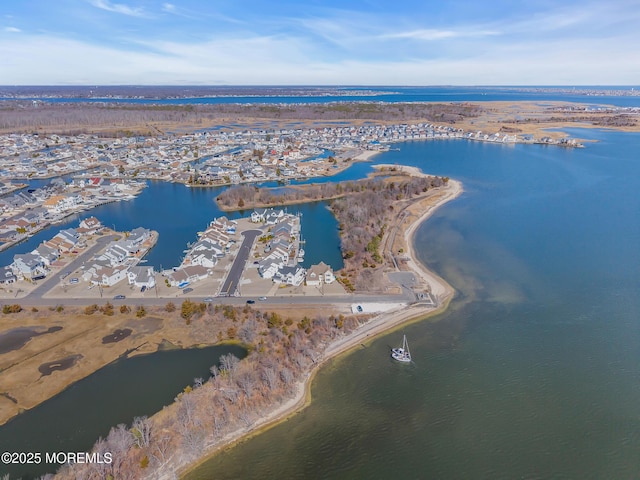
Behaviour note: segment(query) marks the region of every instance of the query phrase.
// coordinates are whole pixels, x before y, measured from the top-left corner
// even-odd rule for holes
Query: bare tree
[[[133,423],[131,431],[134,437],[135,444],[140,448],[149,446],[151,438],[151,423],[145,415],[141,417],[135,417]]]
[[[229,353],[220,357],[220,366],[221,370],[225,371],[232,378],[235,370],[240,360],[233,354]]]
[[[288,387],[292,385],[295,379],[293,372],[287,367],[284,367],[280,372],[280,376],[284,384]]]
[[[152,446],[151,451],[151,455],[155,462],[156,466],[159,466],[165,463],[167,459],[167,454],[169,450],[171,443],[171,437],[167,434],[157,437],[155,437]]]
[[[194,457],[201,453],[204,444],[205,436],[204,430],[200,427],[192,427],[183,432],[182,437],[182,445],[186,454],[190,457]]]
[[[196,406],[196,403],[193,398],[192,394],[183,394],[180,399],[180,403],[177,416],[179,429],[182,431],[188,430],[189,426],[193,424]]]
[[[246,397],[250,397],[253,393],[258,382],[254,370],[245,370],[237,376],[236,382],[241,389],[244,393]]]
[[[261,376],[263,380],[266,384],[269,390],[272,391],[276,388],[278,381],[278,373],[275,368],[271,367],[267,367],[262,370]]]

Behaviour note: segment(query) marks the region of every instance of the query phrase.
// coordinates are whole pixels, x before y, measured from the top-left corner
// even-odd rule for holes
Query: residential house
[[[95,272],[91,281],[94,284],[99,284],[103,286],[112,286],[121,281],[127,278],[128,267],[123,265],[119,265],[114,267],[107,266],[98,268]]]
[[[191,265],[189,266],[181,267],[172,272],[168,275],[168,279],[171,286],[177,286],[186,283],[190,283],[207,278],[210,274],[211,270],[199,265]]]
[[[80,233],[90,235],[95,233],[99,231],[103,227],[101,223],[97,218],[92,216],[85,219],[81,221],[77,230]]]
[[[10,266],[0,267],[0,284],[11,284],[16,282],[17,281],[17,277]]]
[[[134,285],[139,288],[146,287],[147,289],[154,288],[156,284],[155,279],[155,271],[153,267],[149,266],[133,266],[135,267],[130,267],[127,273],[128,281],[129,285]]]
[[[30,280],[46,276],[46,269],[44,261],[38,254],[32,253],[20,254],[14,255],[14,261],[11,266],[16,275],[22,276],[25,279]]]
[[[149,238],[151,237],[151,230],[141,227],[137,227],[130,232],[127,239],[132,242],[136,245],[140,245]]]
[[[50,267],[60,256],[58,250],[49,246],[44,243],[42,243],[32,252],[40,256],[43,260],[46,266]]]
[[[285,265],[285,266],[280,267],[273,277],[273,281],[277,283],[283,283],[288,285],[297,286],[301,285],[304,280],[305,276],[305,269],[298,265],[293,266],[289,266]]]
[[[308,270],[306,274],[306,284],[310,286],[319,286],[325,284],[329,284],[333,283],[336,279],[331,267],[324,263],[325,262],[320,262],[319,264],[311,266]]]

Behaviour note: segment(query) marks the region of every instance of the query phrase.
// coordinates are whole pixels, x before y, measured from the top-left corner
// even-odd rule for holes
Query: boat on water
[[[409,349],[407,340],[405,334],[403,337],[403,342],[402,347],[392,348],[391,356],[394,360],[405,363],[411,363],[411,355]]]

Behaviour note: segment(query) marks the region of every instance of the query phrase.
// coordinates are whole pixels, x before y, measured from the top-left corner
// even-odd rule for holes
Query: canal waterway
[[[63,222],[44,229],[32,237],[0,253],[0,265],[10,265],[15,254],[31,252],[42,242],[51,238],[62,229],[77,227],[81,219],[95,215],[105,226],[121,231],[129,231],[139,226],[158,231],[159,238],[157,243],[144,259],[158,270],[171,268],[180,264],[189,243],[197,242],[197,232],[205,230],[214,218],[224,215],[231,219],[250,215],[250,211],[224,213],[216,206],[215,199],[225,187],[207,187],[189,188],[182,184],[159,181],[148,181],[148,186],[135,199],[109,203],[79,214],[66,217]],[[301,214],[305,254],[304,267],[323,261],[338,270],[343,264],[339,248],[339,240],[336,221],[328,209],[325,202],[313,203],[286,207],[288,212]]]
[[[217,364],[221,356],[230,353],[241,359],[247,354],[242,347],[228,345],[186,350],[170,350],[119,360],[99,370],[90,376],[77,382],[53,398],[17,417],[0,427],[0,452],[41,452],[44,459],[45,452],[89,452],[98,438],[107,436],[111,427],[122,423],[130,425],[136,416],[150,416],[173,402],[176,395],[188,385],[193,385],[194,378],[210,378],[209,368]],[[41,464],[0,466],[0,474],[8,473],[14,478],[32,479],[49,472],[55,472],[61,465]]]
[[[640,248],[640,190],[639,135],[600,131],[573,131],[582,138],[598,138],[583,149],[566,149],[536,145],[498,145],[460,141],[400,143],[400,150],[377,156],[376,161],[420,166],[424,171],[463,180],[465,195],[443,207],[417,231],[416,248],[421,260],[448,280],[458,291],[449,309],[434,321],[418,322],[391,333],[325,366],[312,383],[312,405],[282,424],[212,458],[185,478],[189,480],[252,478],[326,479],[361,478],[527,478],[634,479],[640,470]],[[406,333],[415,363],[409,366],[396,364],[389,359],[389,349],[400,342]]]

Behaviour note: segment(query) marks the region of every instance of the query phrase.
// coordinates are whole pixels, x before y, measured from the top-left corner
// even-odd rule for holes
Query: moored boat
[[[407,340],[405,334],[403,337],[403,342],[402,347],[392,348],[391,356],[394,360],[405,363],[411,363],[411,355],[409,349]]]

